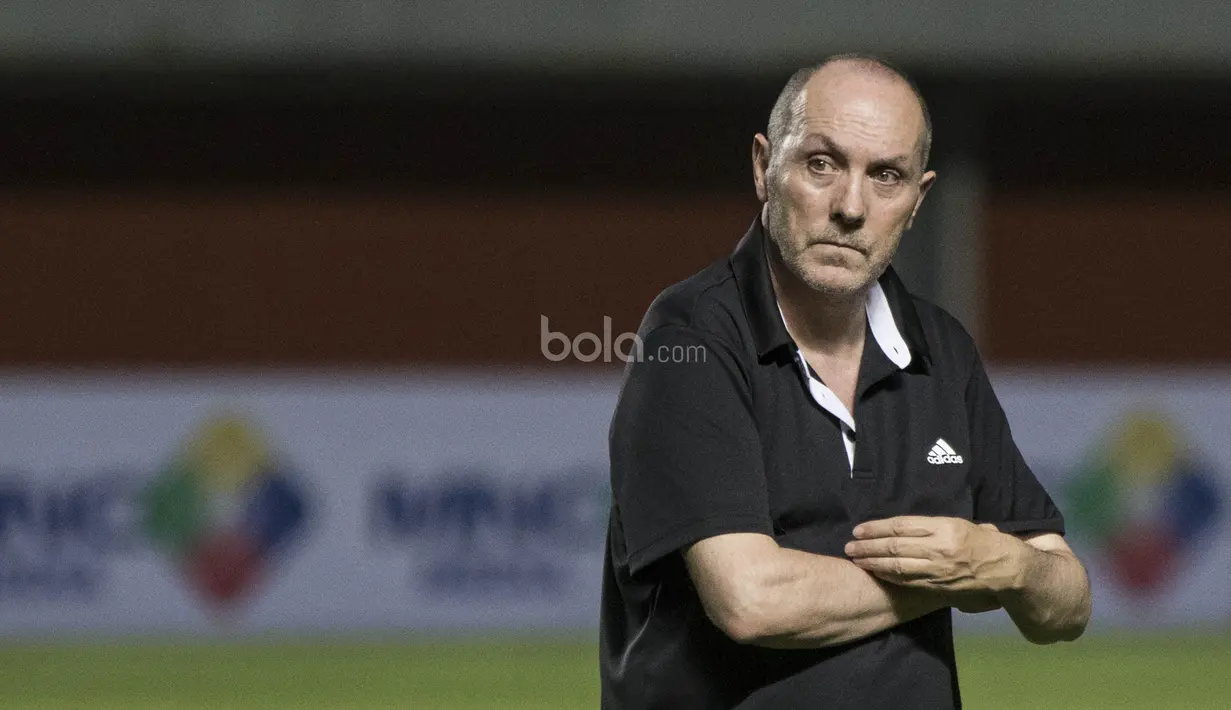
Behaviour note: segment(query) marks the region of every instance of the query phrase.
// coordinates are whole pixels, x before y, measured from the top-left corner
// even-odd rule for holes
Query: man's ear
[[[764,204],[768,199],[767,188],[767,173],[769,165],[771,147],[768,138],[760,133],[756,133],[752,143],[752,164],[755,190],[759,201]]]
[[[915,218],[922,203],[934,183],[937,176],[935,171],[927,171],[921,178],[920,183],[919,194],[917,198],[909,221],[907,225],[907,229],[912,227]]]

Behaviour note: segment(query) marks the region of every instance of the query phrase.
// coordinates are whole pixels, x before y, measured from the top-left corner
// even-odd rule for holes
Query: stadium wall
[[[726,193],[656,197],[586,194],[469,197],[454,193],[237,192],[161,191],[96,193],[43,192],[0,196],[0,259],[7,271],[0,283],[0,367],[436,366],[532,368],[546,364],[539,345],[540,316],[562,332],[600,331],[608,317],[615,332],[633,331],[657,291],[727,254],[757,212],[752,196]],[[1231,251],[1221,225],[1231,224],[1231,206],[1220,193],[1068,192],[1052,194],[1006,190],[991,193],[984,212],[987,293],[983,303],[986,353],[996,363],[1133,364],[1217,364],[1231,352],[1231,314],[1224,272]]]

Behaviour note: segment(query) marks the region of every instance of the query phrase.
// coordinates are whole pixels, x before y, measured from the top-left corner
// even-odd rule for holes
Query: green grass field
[[[25,643],[0,646],[0,708],[409,708],[437,710],[597,708],[597,679],[594,643],[578,641],[529,640],[525,641],[414,642],[286,641],[237,644],[184,644],[140,643],[78,645]],[[1072,644],[1040,648],[1006,637],[969,637],[959,643],[959,665],[966,707],[999,709],[1170,708],[1193,710],[1231,707],[1231,636],[1091,637]]]

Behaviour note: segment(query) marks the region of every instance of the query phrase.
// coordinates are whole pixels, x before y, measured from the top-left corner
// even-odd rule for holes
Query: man
[[[663,292],[652,304],[640,329],[645,357],[629,364],[609,436],[613,498],[604,573],[601,633],[602,706],[606,708],[959,708],[950,608],[973,612],[1004,608],[1026,638],[1039,644],[1081,635],[1091,612],[1087,576],[1063,538],[1062,516],[1021,458],[971,339],[958,322],[938,307],[909,295],[888,264],[937,175],[926,169],[931,133],[926,104],[907,77],[876,58],[844,54],[793,75],[772,111],[767,132],[752,140],[753,175],[762,212],[731,256]]]

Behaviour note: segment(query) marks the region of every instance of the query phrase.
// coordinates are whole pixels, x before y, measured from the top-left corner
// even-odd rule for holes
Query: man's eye
[[[809,167],[812,171],[820,173],[825,173],[833,171],[834,169],[833,165],[828,161],[822,158],[814,158],[809,159],[808,164]]]
[[[882,169],[873,174],[873,179],[884,184],[890,185],[895,184],[900,181],[901,177],[897,172],[889,169]]]

